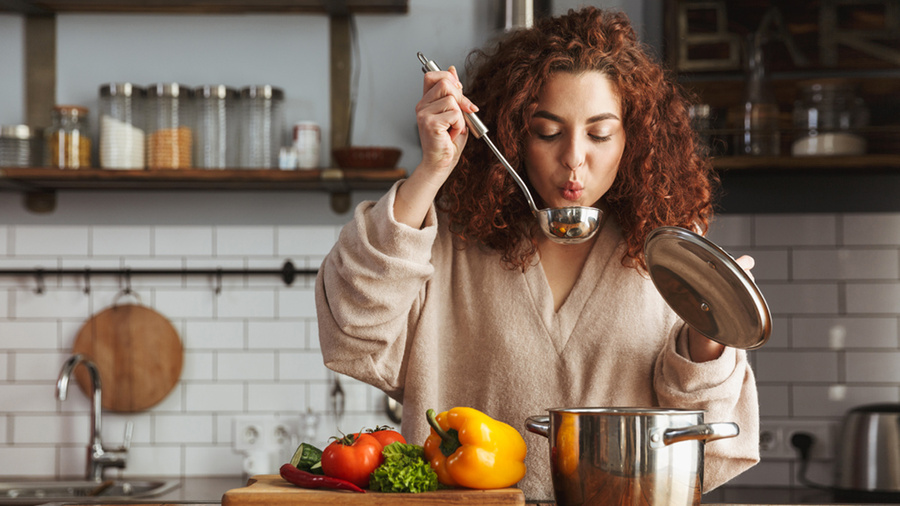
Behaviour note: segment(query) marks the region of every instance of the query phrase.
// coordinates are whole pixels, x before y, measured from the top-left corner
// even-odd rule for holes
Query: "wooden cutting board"
[[[165,316],[143,305],[126,304],[112,306],[93,316],[84,324],[78,333],[72,351],[84,354],[96,364],[100,372],[102,389],[102,408],[118,412],[136,412],[146,410],[158,403],[169,394],[179,380],[183,363],[183,346],[176,330]],[[77,368],[76,378],[82,390],[89,396],[93,392],[86,368]]]
[[[257,475],[250,478],[247,486],[227,491],[222,498],[221,506],[294,506],[300,504],[307,506],[359,505],[370,506],[413,505],[420,506],[429,505],[440,506],[455,505],[504,506],[525,504],[524,494],[520,489],[511,488],[484,490],[458,489],[419,493],[395,493],[373,492],[361,493],[316,489],[304,489],[287,482],[279,475]]]

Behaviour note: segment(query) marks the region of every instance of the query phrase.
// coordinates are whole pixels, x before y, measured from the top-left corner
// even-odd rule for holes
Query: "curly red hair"
[[[554,72],[600,71],[611,81],[620,98],[627,141],[616,178],[604,199],[621,227],[626,243],[623,265],[646,269],[642,246],[650,231],[662,225],[679,226],[705,233],[713,214],[712,195],[718,182],[705,151],[690,123],[688,96],[662,66],[647,54],[625,14],[588,7],[578,11],[570,10],[567,15],[538,21],[533,28],[518,30],[498,41],[490,51],[476,49],[468,57],[466,95],[480,107],[479,116],[490,130],[490,135],[519,174],[527,181],[523,158],[529,136],[529,124],[542,86]],[[451,230],[464,241],[475,240],[500,253],[502,261],[512,268],[527,269],[537,251],[536,237],[541,233],[519,188],[483,142],[470,139],[458,165],[438,194],[438,207],[448,215]]]

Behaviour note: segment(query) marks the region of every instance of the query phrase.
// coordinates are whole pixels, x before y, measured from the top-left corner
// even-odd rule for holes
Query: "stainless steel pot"
[[[900,404],[877,404],[857,407],[846,413],[838,446],[835,473],[835,482],[836,494],[848,494],[854,492],[877,494],[891,494],[892,499],[898,499],[900,491]]]
[[[624,408],[569,408],[548,410],[550,416],[531,416],[526,421],[526,430],[549,438],[551,473],[557,506],[602,505],[659,505],[672,506],[701,504],[704,442],[737,436],[740,428],[734,423],[703,423],[704,412],[695,410]]]

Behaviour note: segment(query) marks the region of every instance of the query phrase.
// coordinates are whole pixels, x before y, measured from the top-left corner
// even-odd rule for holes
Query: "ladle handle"
[[[464,114],[470,129],[475,137],[484,140],[488,146],[524,193],[530,208],[534,214],[538,214],[539,211],[533,198],[525,183],[490,139],[487,135],[488,129],[478,117],[475,113],[464,112]],[[441,71],[440,67],[433,61],[428,59],[419,51],[416,55],[423,66],[421,70],[425,73],[431,71]]]

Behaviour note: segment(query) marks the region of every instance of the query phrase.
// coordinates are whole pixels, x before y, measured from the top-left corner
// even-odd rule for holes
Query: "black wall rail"
[[[241,275],[260,276],[278,276],[288,286],[292,285],[298,276],[314,276],[318,273],[318,269],[297,269],[289,259],[280,269],[226,269],[222,268],[206,269],[175,268],[169,269],[135,269],[126,267],[117,269],[46,269],[42,268],[26,269],[0,269],[0,276],[31,276],[35,278],[37,284],[36,293],[41,294],[45,291],[45,278],[49,276],[83,276],[85,281],[84,293],[90,293],[90,279],[94,276],[117,276],[124,279],[125,283],[124,293],[131,293],[131,275],[147,276],[162,275],[174,276],[181,275],[214,276],[216,280],[216,294],[221,293],[221,280],[223,276]]]

